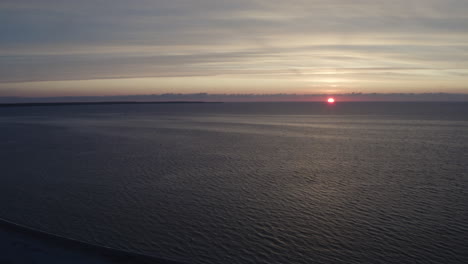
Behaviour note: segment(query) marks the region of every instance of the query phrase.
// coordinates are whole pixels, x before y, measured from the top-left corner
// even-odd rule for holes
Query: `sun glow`
[[[335,99],[331,97],[327,99],[327,101],[330,105],[331,104],[335,103]]]

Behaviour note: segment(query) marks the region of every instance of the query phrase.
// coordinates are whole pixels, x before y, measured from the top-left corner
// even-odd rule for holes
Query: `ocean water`
[[[94,244],[190,263],[468,263],[468,103],[339,103],[332,105],[317,103],[225,103],[221,104],[114,105],[55,106],[0,108],[0,217],[32,228]]]

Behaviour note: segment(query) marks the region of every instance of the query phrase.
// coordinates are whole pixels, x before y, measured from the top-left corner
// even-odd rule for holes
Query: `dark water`
[[[91,243],[192,263],[468,263],[468,103],[343,103],[330,106],[319,103],[233,103],[229,104],[71,106],[9,108],[0,109],[0,217],[41,230]]]

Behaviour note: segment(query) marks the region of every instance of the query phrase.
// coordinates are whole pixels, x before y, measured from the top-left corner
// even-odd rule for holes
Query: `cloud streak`
[[[80,95],[98,83],[95,94],[112,94],[133,93],[134,86],[142,86],[138,93],[191,92],[251,92],[292,93],[334,91],[339,93],[355,91],[370,92],[437,92],[468,93],[468,31],[468,2],[461,0],[416,0],[406,1],[356,0],[295,0],[286,2],[273,0],[230,1],[226,0],[163,0],[153,1],[95,0],[71,1],[65,0],[23,1],[3,0],[0,6],[0,95],[42,95],[54,92],[58,95]],[[134,85],[112,87],[120,80],[132,80],[137,79]],[[44,82],[55,87],[46,89]],[[192,83],[195,88],[188,88],[186,83]],[[182,77],[179,81],[170,79],[175,77]]]

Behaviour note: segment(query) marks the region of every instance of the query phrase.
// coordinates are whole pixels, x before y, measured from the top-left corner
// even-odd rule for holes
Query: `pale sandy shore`
[[[0,264],[23,264],[46,263],[67,263],[74,264],[83,263],[90,264],[127,263],[148,263],[175,264],[180,262],[159,259],[147,256],[139,255],[115,250],[93,246],[82,243],[53,236],[11,224],[0,220]]]

